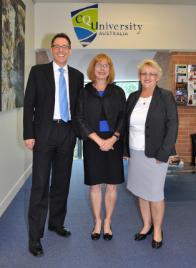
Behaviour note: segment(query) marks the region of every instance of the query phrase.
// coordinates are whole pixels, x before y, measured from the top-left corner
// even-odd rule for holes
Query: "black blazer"
[[[99,121],[101,118],[103,112],[109,124],[110,129],[114,131],[118,132],[122,135],[124,127],[125,111],[126,105],[126,101],[125,94],[123,89],[114,84],[109,84],[105,90],[105,93],[103,97],[100,97],[96,90],[92,85],[92,83],[88,83],[82,91],[80,96],[76,114],[76,119],[78,126],[79,131],[82,139],[86,139],[92,132],[99,132]]]
[[[167,162],[170,155],[174,154],[174,148],[177,136],[178,128],[178,117],[176,104],[172,92],[158,87],[156,85],[152,98],[148,112],[145,125],[145,155],[148,157],[152,157],[158,160],[163,162]],[[126,114],[126,124],[125,147],[125,155],[129,156],[129,123],[131,114],[141,94],[141,90],[131,93],[127,101]]]
[[[25,94],[24,105],[24,109],[23,124],[24,128],[23,135],[24,139],[36,139],[36,146],[40,147],[47,142],[47,138],[49,134],[52,123],[54,111],[55,97],[55,84],[53,68],[53,64],[51,61],[49,64],[45,64],[33,66],[31,69],[26,88]],[[84,77],[82,73],[68,65],[69,87],[70,104],[71,116],[72,120],[75,114],[77,97],[79,97],[79,93],[83,86]]]

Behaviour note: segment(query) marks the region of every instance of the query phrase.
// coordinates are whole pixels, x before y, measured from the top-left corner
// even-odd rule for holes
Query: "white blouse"
[[[139,150],[145,150],[145,124],[147,115],[152,97],[152,96],[146,98],[140,97],[134,108],[130,117],[129,132],[129,145],[130,149]]]

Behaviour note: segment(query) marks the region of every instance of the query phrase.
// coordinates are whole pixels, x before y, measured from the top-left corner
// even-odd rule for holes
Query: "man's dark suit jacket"
[[[178,129],[178,117],[176,104],[172,93],[168,90],[163,89],[156,86],[152,98],[149,109],[147,115],[145,126],[145,155],[148,157],[152,157],[158,160],[163,162],[167,162],[170,155],[174,155],[174,146],[176,141]],[[141,94],[141,90],[131,93],[127,101],[126,118],[126,127],[125,150],[125,155],[129,156],[129,123],[131,114]]]
[[[24,140],[29,139],[36,139],[35,149],[39,149],[44,147],[47,142],[48,137],[52,124],[54,111],[55,97],[55,82],[54,78],[53,65],[51,61],[49,64],[45,64],[33,66],[30,72],[29,78],[27,84],[25,95],[24,108],[24,116],[23,120],[24,126]],[[79,96],[79,91],[83,88],[83,84],[84,78],[82,73],[72,67],[68,66],[69,85],[70,107],[71,113],[71,117],[73,120],[75,112],[77,99]],[[73,126],[74,129],[74,122],[72,122]]]

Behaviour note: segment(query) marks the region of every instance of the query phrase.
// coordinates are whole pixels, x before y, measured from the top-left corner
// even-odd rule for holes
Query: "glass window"
[[[125,92],[126,98],[128,97],[130,93],[137,91],[139,88],[139,81],[116,81],[115,84],[121,87]]]

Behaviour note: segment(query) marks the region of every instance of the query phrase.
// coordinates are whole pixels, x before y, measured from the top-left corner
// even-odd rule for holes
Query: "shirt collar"
[[[66,71],[64,72],[68,72],[68,67],[67,63],[64,67],[60,67],[59,64],[58,66],[54,60],[53,63],[53,67],[54,71],[58,71],[60,69],[58,68],[62,68]]]

